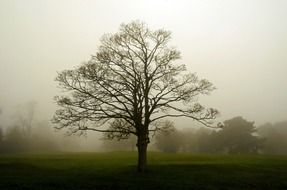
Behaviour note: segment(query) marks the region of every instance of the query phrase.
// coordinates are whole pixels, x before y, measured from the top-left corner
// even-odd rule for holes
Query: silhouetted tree
[[[167,117],[188,117],[205,125],[210,127],[211,122],[216,116],[218,111],[212,108],[206,109],[197,102],[197,96],[208,94],[215,88],[210,82],[204,79],[200,80],[195,74],[187,73],[185,65],[173,61],[180,59],[180,52],[173,48],[166,46],[171,38],[171,33],[162,29],[153,31],[147,28],[146,25],[140,22],[132,22],[128,24],[122,24],[118,33],[104,36],[101,41],[101,45],[97,53],[91,57],[91,60],[72,70],[66,70],[58,74],[57,80],[61,88],[69,92],[66,96],[58,96],[55,98],[58,104],[61,108],[56,111],[53,121],[58,124],[57,129],[69,128],[71,133],[90,130],[93,131],[109,133],[110,138],[126,139],[132,134],[137,137],[138,159],[138,171],[141,172],[146,169],[147,161],[147,147],[150,141],[149,136],[150,132],[157,132],[160,128],[159,121]]]

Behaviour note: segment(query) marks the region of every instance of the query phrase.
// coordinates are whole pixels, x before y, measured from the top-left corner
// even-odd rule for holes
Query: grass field
[[[152,152],[149,153],[149,169],[147,173],[143,174],[139,174],[135,172],[136,162],[137,157],[135,152],[114,152],[110,153],[68,153],[44,154],[0,155],[0,190],[6,190],[15,189],[44,190],[77,189],[81,190],[88,189],[104,189],[108,190],[125,189],[203,189],[258,189],[262,190],[281,189],[287,189],[287,157],[281,156],[265,156],[243,155],[238,156],[218,155],[167,154]]]

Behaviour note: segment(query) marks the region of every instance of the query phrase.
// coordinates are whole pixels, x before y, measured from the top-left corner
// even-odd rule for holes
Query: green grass
[[[143,174],[136,173],[136,163],[137,157],[135,152],[115,152],[111,153],[75,153],[41,154],[0,155],[0,189],[6,190],[15,189],[44,190],[77,189],[81,190],[88,189],[107,189],[105,190],[127,189],[198,189],[202,190],[207,189],[265,189],[269,190],[274,189],[287,189],[287,157],[279,156],[241,155],[234,156],[224,155],[196,155],[181,153],[183,154],[167,154],[152,152],[148,153],[149,163],[149,169],[147,173]]]

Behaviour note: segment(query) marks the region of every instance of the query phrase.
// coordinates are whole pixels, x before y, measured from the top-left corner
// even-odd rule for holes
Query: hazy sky
[[[163,28],[172,31],[173,36],[172,45],[176,46],[182,53],[182,60],[192,72],[197,72],[199,76],[209,79],[218,88],[211,96],[202,99],[206,105],[220,109],[222,120],[239,115],[260,124],[269,121],[287,120],[287,80],[286,76],[287,68],[287,0],[281,0],[169,0],[18,0],[0,0],[0,106],[4,112],[26,101],[34,100],[38,102],[38,111],[46,117],[51,117],[54,111],[53,96],[60,94],[54,79],[60,70],[72,68],[89,59],[90,55],[95,53],[99,44],[99,39],[103,34],[116,32],[120,24],[129,22],[136,19],[144,21],[153,29]],[[179,125],[185,125],[189,119]]]

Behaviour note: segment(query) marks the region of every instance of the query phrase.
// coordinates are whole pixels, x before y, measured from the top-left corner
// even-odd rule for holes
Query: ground
[[[103,189],[108,190],[125,189],[198,189],[202,190],[209,189],[234,189],[238,190],[257,189],[287,189],[287,157],[283,156],[241,155],[195,155],[186,153],[176,154],[168,154],[153,152],[148,152],[149,164],[149,169],[147,173],[143,174],[136,173],[136,152],[113,152],[109,153],[68,153],[34,154],[0,155],[0,189],[7,190],[13,189],[30,190],[60,190],[65,189],[74,190]]]

